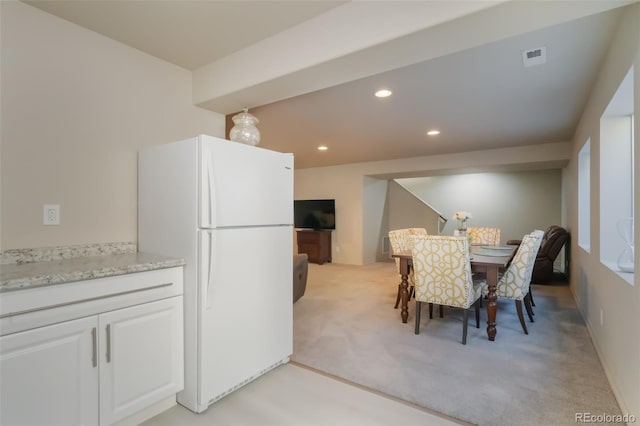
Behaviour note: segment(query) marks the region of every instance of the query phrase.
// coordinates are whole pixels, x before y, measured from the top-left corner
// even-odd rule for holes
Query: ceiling
[[[192,70],[221,58],[311,18],[339,5],[345,1],[236,1],[204,0],[126,0],[122,1],[104,0],[23,0],[28,4],[179,66]]]
[[[623,9],[612,9],[449,53],[406,66],[393,67],[394,56],[388,54],[387,71],[291,97],[258,106],[249,102],[250,112],[260,120],[262,147],[295,154],[297,168],[313,167],[569,141],[572,137]],[[90,1],[25,1],[34,6],[189,70],[193,70],[225,57],[338,7],[346,2],[310,1],[146,1],[126,2],[94,0]],[[547,63],[524,68],[521,52],[543,46],[547,48]],[[381,100],[372,94],[382,87],[392,90],[392,96]],[[441,134],[433,137],[425,135],[429,129],[439,129]],[[328,151],[317,150],[318,145],[327,145]]]

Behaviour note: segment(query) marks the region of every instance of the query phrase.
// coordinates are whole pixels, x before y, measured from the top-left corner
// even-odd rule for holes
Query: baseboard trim
[[[579,299],[575,292],[575,287],[570,285],[570,291],[582,318],[585,324],[591,341],[595,349],[596,354],[611,388],[615,398],[621,410],[622,414],[630,413],[628,406],[622,394],[618,388],[614,380],[612,380],[612,374],[609,367],[603,360],[603,356],[602,351],[598,344],[597,340],[595,339],[591,324],[585,316]]]

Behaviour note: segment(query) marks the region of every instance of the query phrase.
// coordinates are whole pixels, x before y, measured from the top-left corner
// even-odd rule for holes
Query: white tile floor
[[[427,410],[404,403],[294,364],[290,363],[279,367],[240,389],[209,407],[204,413],[196,414],[179,405],[167,410],[142,424],[146,426],[189,426],[212,425],[237,426],[266,426],[270,425],[321,426],[336,425],[355,426],[448,425],[463,424]]]

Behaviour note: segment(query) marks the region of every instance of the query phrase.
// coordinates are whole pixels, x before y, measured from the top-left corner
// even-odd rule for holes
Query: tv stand
[[[297,235],[298,253],[306,253],[310,262],[316,263],[321,265],[326,262],[331,262],[331,230],[313,230],[305,229],[303,230],[297,230]]]

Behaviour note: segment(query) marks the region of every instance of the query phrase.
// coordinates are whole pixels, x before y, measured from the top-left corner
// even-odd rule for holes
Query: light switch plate
[[[60,205],[49,204],[45,204],[43,210],[43,225],[60,225]]]

